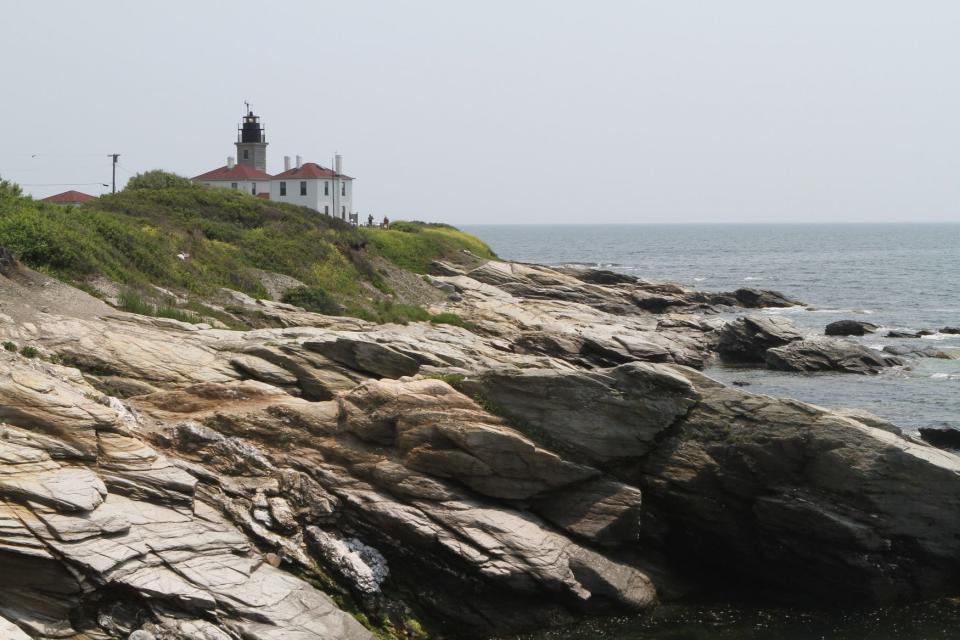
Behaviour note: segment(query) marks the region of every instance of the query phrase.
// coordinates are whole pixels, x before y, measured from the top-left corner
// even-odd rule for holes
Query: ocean
[[[886,345],[923,345],[960,353],[960,335],[935,334],[919,340],[883,338],[889,329],[936,330],[946,326],[960,326],[960,224],[754,225],[494,225],[462,227],[485,241],[503,258],[551,265],[572,264],[596,266],[653,280],[665,280],[708,291],[727,291],[742,287],[774,289],[808,304],[809,308],[763,310],[758,313],[785,315],[803,332],[822,335],[825,325],[837,319],[865,320],[881,326],[880,331],[857,340],[878,349]],[[830,408],[855,407],[866,409],[910,431],[923,427],[960,427],[960,360],[921,358],[877,376],[826,373],[796,374],[713,364],[706,373],[724,382],[746,382],[750,392],[795,398]]]
[[[808,308],[740,312],[785,315],[803,332],[822,335],[825,325],[837,319],[865,320],[881,326],[876,333],[857,339],[876,349],[889,344],[935,345],[942,351],[960,350],[960,335],[935,334],[921,339],[900,340],[883,337],[889,329],[936,330],[946,326],[960,326],[960,224],[794,225],[494,225],[462,227],[490,244],[501,258],[552,265],[572,264],[596,266],[649,279],[671,281],[702,290],[725,291],[742,287],[771,288],[808,304]],[[960,605],[950,600],[858,610],[828,610],[804,608],[740,606],[728,603],[691,603],[659,607],[652,615],[589,620],[570,628],[540,632],[514,640],[942,640],[960,637]],[[712,364],[705,373],[724,382],[747,382],[746,391],[798,399],[831,408],[854,407],[866,409],[910,431],[926,426],[960,428],[960,360],[925,358],[875,376],[824,373],[798,374]]]

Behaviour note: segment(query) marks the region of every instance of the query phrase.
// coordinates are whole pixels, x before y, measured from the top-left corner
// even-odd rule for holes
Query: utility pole
[[[118,159],[121,154],[114,153],[107,156],[112,158],[112,193],[116,193],[116,170]]]

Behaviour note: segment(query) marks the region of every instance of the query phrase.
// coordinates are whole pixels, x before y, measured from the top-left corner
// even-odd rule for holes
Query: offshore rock
[[[864,346],[847,341],[825,338],[816,338],[793,342],[785,346],[768,349],[765,355],[765,360],[768,367],[775,370],[804,372],[819,371],[832,371],[862,374],[876,374],[888,367],[902,365],[904,361],[895,356],[887,355]]]
[[[875,324],[863,321],[853,320],[840,320],[828,324],[825,329],[825,335],[830,336],[862,336],[870,333],[874,333],[879,327]]]

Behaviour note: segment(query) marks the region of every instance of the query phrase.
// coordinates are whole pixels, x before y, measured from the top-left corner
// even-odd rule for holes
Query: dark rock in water
[[[940,329],[940,333],[947,334],[960,334],[960,326],[956,327],[952,327],[948,326],[949,327],[944,327]]]
[[[903,356],[922,357],[942,359],[957,359],[956,353],[947,352],[932,346],[916,346],[894,345],[888,345],[883,348],[883,352],[898,356]]]
[[[886,367],[902,365],[903,361],[897,357],[885,355],[867,347],[847,341],[819,338],[793,342],[785,346],[767,350],[765,358],[768,367],[775,370],[804,372],[813,371],[833,371],[862,374],[876,374]]]
[[[797,306],[801,304],[798,301],[788,298],[780,292],[768,290],[762,290],[750,288],[742,288],[732,292],[740,306],[750,308],[784,307]]]
[[[828,324],[825,329],[825,335],[832,336],[862,336],[866,334],[875,332],[879,326],[869,322],[854,320],[841,320]]]
[[[960,430],[947,427],[943,428],[929,427],[921,427],[919,430],[920,436],[924,441],[938,448],[952,450],[960,450]]]
[[[721,331],[717,350],[723,359],[735,362],[763,362],[767,349],[782,346],[794,341],[802,340],[804,336],[785,318],[773,316],[751,316],[740,318],[724,326]]]
[[[605,285],[628,284],[635,284],[638,279],[634,276],[603,269],[583,269],[570,273],[582,281],[594,284]]]
[[[923,336],[935,335],[937,333],[936,331],[928,330],[920,330],[916,333],[922,337]]]
[[[731,384],[735,386],[741,387],[750,386],[751,383],[746,381],[740,380],[733,380]]]
[[[924,335],[928,335],[921,332],[915,332],[895,330],[890,330],[884,337],[891,338],[920,338]]]

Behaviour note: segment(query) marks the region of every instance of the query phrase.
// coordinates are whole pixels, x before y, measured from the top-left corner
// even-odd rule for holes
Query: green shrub
[[[1,344],[6,351],[15,352],[17,351],[17,345],[10,341],[5,341]]]
[[[35,358],[39,356],[39,350],[32,346],[25,346],[20,349],[20,354],[25,357],[30,358]]]
[[[191,188],[196,188],[198,185],[189,179],[172,173],[159,170],[153,170],[137,174],[129,180],[125,188],[129,190],[148,189]]]
[[[324,290],[318,287],[303,286],[286,290],[281,297],[282,302],[301,307],[309,311],[327,315],[339,315],[342,311],[340,305]]]
[[[267,297],[261,270],[294,277],[311,290],[323,291],[329,299],[314,299],[312,308],[327,313],[339,313],[334,304],[347,308],[352,315],[382,322],[429,321],[429,314],[419,307],[368,302],[369,284],[390,296],[394,290],[377,266],[384,258],[401,267],[424,272],[434,260],[447,259],[466,249],[487,258],[494,255],[484,243],[449,226],[408,222],[396,223],[389,229],[358,229],[334,218],[303,207],[261,199],[235,190],[200,186],[182,177],[157,170],[135,176],[124,190],[68,209],[22,197],[17,185],[0,180],[0,245],[8,248],[26,265],[80,287],[102,276],[131,291],[148,290],[150,284],[185,293],[190,300],[216,295],[223,286],[259,298]],[[121,307],[133,312],[192,321],[208,312],[172,305],[154,305],[133,298],[121,301]]]

